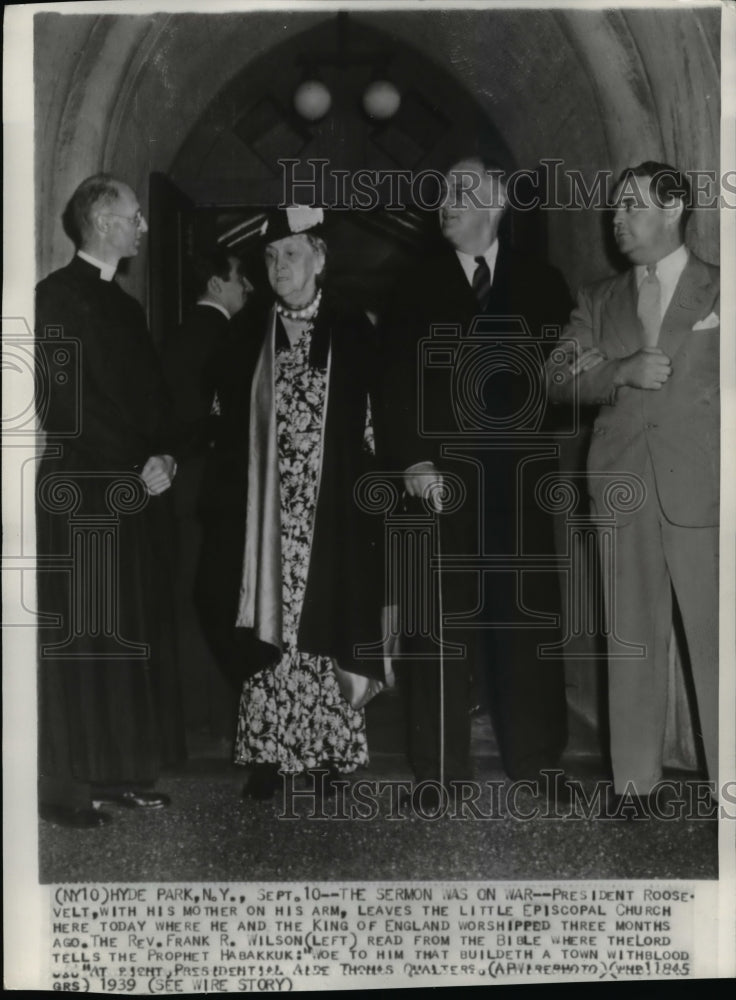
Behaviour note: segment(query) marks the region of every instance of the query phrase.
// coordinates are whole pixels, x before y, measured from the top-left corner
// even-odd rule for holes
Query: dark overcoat
[[[184,323],[169,337],[164,345],[162,356],[164,374],[177,418],[182,425],[181,457],[190,458],[206,451],[214,429],[212,416],[213,388],[211,384],[212,360],[221,350],[229,329],[230,320],[215,306],[197,303]]]
[[[554,555],[554,524],[535,498],[535,484],[557,468],[544,386],[544,359],[570,312],[570,297],[561,275],[542,261],[500,243],[490,296],[482,311],[453,248],[442,240],[401,278],[382,327],[383,386],[380,419],[389,432],[380,436],[387,449],[377,457],[398,471],[427,459],[458,477],[467,496],[457,512],[440,517],[442,557],[445,561],[444,611],[463,615],[473,627],[448,629],[445,638],[476,649],[486,675],[490,707],[506,770],[513,776],[532,776],[541,764],[555,763],[566,740],[566,712],[562,664],[538,659],[537,645],[560,639],[556,629],[525,628],[523,606],[545,615],[560,615],[559,590],[555,572],[519,572],[518,568],[483,570],[483,558],[490,569],[494,558]]]

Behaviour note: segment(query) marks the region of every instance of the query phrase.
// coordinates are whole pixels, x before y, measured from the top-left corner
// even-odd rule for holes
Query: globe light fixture
[[[385,120],[391,117],[398,111],[401,101],[400,95],[395,85],[388,80],[376,80],[369,84],[363,95],[363,107],[366,113],[372,118]]]
[[[299,115],[308,121],[315,121],[325,116],[331,107],[332,99],[328,88],[320,81],[311,79],[302,82],[297,88],[294,94],[294,106]]]

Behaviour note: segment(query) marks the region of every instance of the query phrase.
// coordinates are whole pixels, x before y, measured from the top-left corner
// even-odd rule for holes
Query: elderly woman
[[[231,506],[220,509],[208,558],[218,582],[208,599],[221,617],[217,646],[230,671],[244,674],[235,745],[235,761],[253,768],[244,793],[256,798],[270,798],[278,786],[278,771],[301,772],[319,768],[348,773],[368,760],[363,712],[352,709],[338,688],[332,661],[355,669],[354,646],[376,642],[379,636],[380,604],[376,518],[361,511],[353,496],[355,483],[372,463],[369,391],[375,363],[371,325],[363,313],[340,304],[323,286],[327,248],[317,229],[322,210],[299,208],[269,213],[265,237],[265,266],[275,301],[258,323],[263,334],[245,336],[221,369],[217,392],[222,430],[215,449],[213,490],[248,499],[242,533]]]

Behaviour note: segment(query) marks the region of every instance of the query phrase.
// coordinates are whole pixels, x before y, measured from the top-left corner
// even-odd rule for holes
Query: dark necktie
[[[481,309],[486,307],[490,295],[491,287],[491,277],[489,267],[485,257],[479,256],[474,258],[477,266],[473,275],[472,286],[476,299]]]
[[[651,347],[657,346],[661,323],[661,288],[659,280],[656,274],[656,265],[651,264],[647,266],[647,273],[640,285],[637,308],[637,313],[642,324],[644,335],[644,345]]]

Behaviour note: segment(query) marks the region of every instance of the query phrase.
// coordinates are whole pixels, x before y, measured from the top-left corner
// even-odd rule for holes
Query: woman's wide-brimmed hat
[[[273,208],[268,210],[266,218],[261,228],[260,235],[264,245],[268,244],[287,237],[304,233],[310,233],[317,236],[321,235],[324,218],[324,209],[298,205],[285,208]]]

